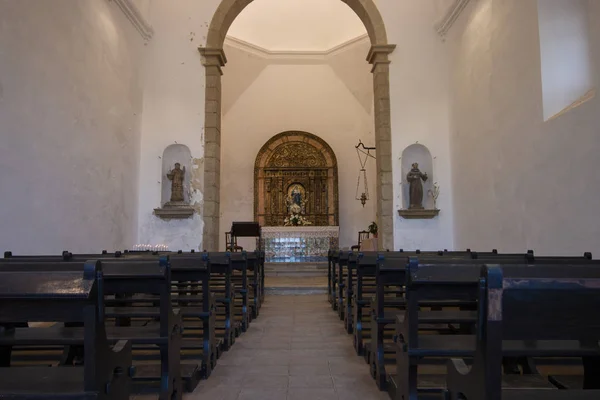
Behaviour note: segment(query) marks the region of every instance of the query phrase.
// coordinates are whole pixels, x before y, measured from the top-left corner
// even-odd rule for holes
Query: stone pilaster
[[[221,106],[222,100],[221,85],[222,67],[228,62],[222,49],[199,48],[202,58],[202,62],[205,67],[206,78],[205,93],[205,117],[204,140],[204,191],[203,218],[204,222],[203,235],[203,249],[210,251],[217,251],[219,242],[220,191],[220,164],[221,142]]]
[[[373,45],[370,50],[367,59],[372,66],[374,89],[374,111],[376,144],[377,154],[376,163],[378,175],[377,184],[377,206],[379,233],[379,242],[380,250],[388,249],[393,250],[393,217],[393,200],[391,122],[389,67],[390,62],[388,56],[395,49],[395,45]]]

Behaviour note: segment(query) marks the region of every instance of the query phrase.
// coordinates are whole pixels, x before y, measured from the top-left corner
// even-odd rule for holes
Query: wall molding
[[[454,0],[451,6],[447,10],[442,19],[437,22],[434,27],[437,33],[444,39],[455,22],[471,0]]]
[[[224,43],[239,50],[245,51],[263,58],[274,59],[324,62],[329,57],[343,51],[352,46],[365,41],[370,41],[369,36],[365,34],[349,40],[327,50],[321,51],[295,50],[283,50],[273,51],[237,38],[232,36],[227,36]]]
[[[119,7],[141,35],[144,40],[150,40],[154,34],[154,30],[148,21],[144,17],[132,0],[110,0],[117,4]]]

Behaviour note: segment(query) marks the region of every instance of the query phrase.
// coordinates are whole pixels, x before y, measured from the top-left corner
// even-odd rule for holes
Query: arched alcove
[[[434,209],[434,204],[433,199],[429,193],[429,192],[433,187],[434,180],[433,159],[429,150],[426,146],[417,143],[409,146],[403,150],[401,160],[402,182],[402,202],[404,210],[409,208],[409,185],[406,176],[410,172],[413,163],[418,163],[418,167],[421,172],[427,173],[428,177],[427,181],[423,182],[423,207],[426,209]]]
[[[205,125],[204,129],[205,147],[205,165],[211,165],[215,168],[205,169],[203,214],[204,220],[203,239],[204,247],[209,250],[217,250],[219,241],[220,195],[221,113],[221,85],[222,67],[228,62],[222,47],[228,30],[235,19],[252,0],[222,0],[214,14],[210,24],[205,47],[199,49],[202,55],[202,62],[206,69],[205,104]],[[395,49],[395,45],[388,44],[385,26],[383,19],[373,0],[341,0],[353,10],[364,24],[372,44],[366,60],[372,65],[374,96],[375,142],[377,149],[377,209],[380,243],[380,249],[393,248],[393,196],[391,126],[389,68],[389,54]]]
[[[338,170],[336,157],[330,146],[323,140],[317,136],[309,133],[297,131],[288,131],[276,135],[266,142],[258,153],[255,163],[254,180],[254,219],[263,226],[282,226],[285,218],[289,216],[286,198],[293,190],[297,190],[303,201],[303,214],[314,226],[339,226]]]
[[[191,151],[186,145],[180,144],[173,144],[164,149],[162,160],[161,187],[161,207],[170,201],[171,191],[171,182],[168,178],[167,175],[174,167],[176,163],[179,163],[181,168],[185,168],[184,187],[184,202],[189,205],[190,199],[190,179],[192,172],[192,162]]]

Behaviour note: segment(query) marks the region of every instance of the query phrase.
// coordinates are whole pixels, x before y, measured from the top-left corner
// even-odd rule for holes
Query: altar
[[[316,262],[327,261],[327,258],[329,249],[339,249],[339,226],[297,226],[283,227],[279,226],[277,227],[265,227],[261,228],[261,245],[265,252],[265,262]]]

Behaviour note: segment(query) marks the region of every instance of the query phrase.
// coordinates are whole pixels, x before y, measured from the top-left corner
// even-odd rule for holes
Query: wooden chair
[[[360,231],[358,234],[358,244],[350,247],[353,252],[354,250],[359,251],[360,251],[361,245],[363,241],[363,240],[371,238],[370,237],[370,232],[368,231]]]
[[[225,233],[226,239],[226,249],[227,251],[236,252],[240,252],[244,250],[243,246],[238,246],[237,241],[237,237],[233,235],[233,245],[232,242],[232,232],[230,231]]]

